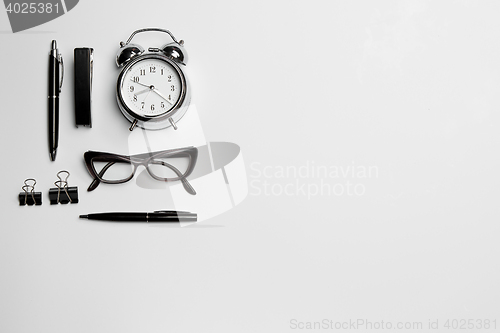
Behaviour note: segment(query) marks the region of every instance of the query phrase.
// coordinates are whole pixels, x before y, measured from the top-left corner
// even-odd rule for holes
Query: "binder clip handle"
[[[36,180],[32,178],[29,178],[24,181],[24,185],[22,187],[23,192],[19,192],[19,202],[21,206],[30,205],[28,206],[35,205],[42,205],[41,192],[36,192],[34,191],[36,182]]]
[[[70,174],[67,170],[63,170],[57,173],[57,178],[60,179],[53,183],[57,187],[49,189],[49,198],[52,204],[56,204],[60,203],[63,204],[67,204],[68,202],[73,203],[78,203],[78,192],[77,187],[69,187],[67,179],[69,178]]]

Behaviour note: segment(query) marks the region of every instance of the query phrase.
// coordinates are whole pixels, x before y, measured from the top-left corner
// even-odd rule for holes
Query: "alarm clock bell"
[[[121,47],[118,52],[116,58],[116,63],[118,67],[121,67],[126,63],[136,56],[141,54],[145,51],[143,47],[139,45],[135,44],[125,44],[121,41]]]
[[[180,64],[186,65],[187,63],[187,59],[188,59],[186,51],[183,46],[184,42],[185,41],[181,40],[177,43],[178,42],[173,42],[166,44],[161,47],[160,48],[160,53],[161,51],[164,55]]]

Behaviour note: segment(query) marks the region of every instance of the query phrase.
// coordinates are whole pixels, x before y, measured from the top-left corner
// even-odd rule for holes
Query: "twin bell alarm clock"
[[[186,64],[187,58],[183,40],[177,41],[170,31],[157,28],[147,28],[134,31],[125,44],[121,42],[116,58],[116,64],[121,70],[117,80],[116,96],[118,105],[122,113],[131,123],[130,132],[137,126],[146,129],[162,129],[171,126],[177,130],[177,123],[187,111],[190,101],[190,91],[188,82],[183,70]],[[132,44],[131,41],[136,34],[149,31],[164,32],[170,36],[173,41],[158,48],[149,48],[146,52],[143,47],[137,44]]]

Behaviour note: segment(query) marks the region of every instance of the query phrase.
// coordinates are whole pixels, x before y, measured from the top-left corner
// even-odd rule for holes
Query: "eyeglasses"
[[[92,192],[100,183],[115,184],[119,184],[124,183],[132,179],[136,171],[139,166],[144,166],[151,177],[157,180],[168,182],[180,180],[188,193],[195,195],[196,192],[186,179],[192,172],[195,166],[198,155],[198,149],[194,147],[183,148],[160,151],[129,156],[103,152],[88,151],[83,154],[87,169],[94,179],[87,190]]]

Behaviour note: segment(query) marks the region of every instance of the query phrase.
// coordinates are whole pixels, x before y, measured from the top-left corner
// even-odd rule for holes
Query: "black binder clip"
[[[59,180],[55,182],[56,188],[49,188],[49,197],[51,205],[61,203],[61,204],[74,203],[78,203],[78,187],[68,187],[67,179],[70,177],[70,173],[64,170],[57,173],[57,176]],[[63,179],[59,174],[67,174]]]
[[[26,179],[24,182],[24,186],[22,186],[22,188],[24,192],[20,192],[19,195],[19,202],[20,206],[24,206],[26,205],[30,206],[35,205],[41,205],[42,203],[42,193],[40,192],[34,192],[34,187],[36,183],[36,179]]]

